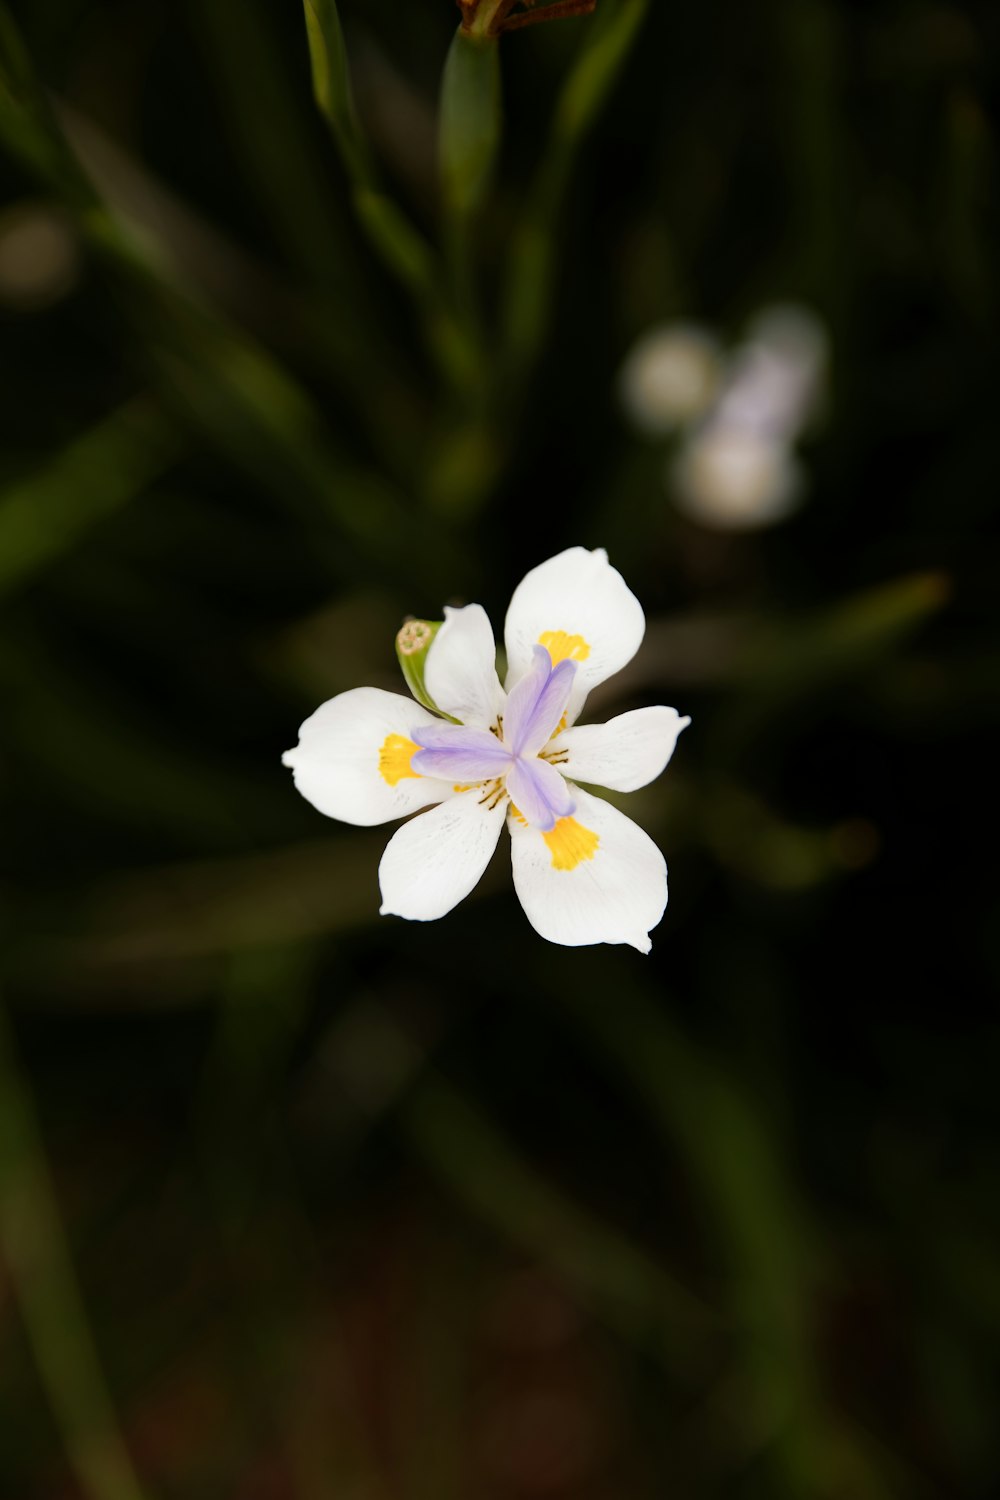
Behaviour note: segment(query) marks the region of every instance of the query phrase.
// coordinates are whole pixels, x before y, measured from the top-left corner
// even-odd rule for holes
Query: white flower
[[[751,323],[746,341],[735,350],[717,402],[709,420],[732,429],[769,436],[776,441],[793,442],[816,410],[824,378],[827,360],[826,335],[817,318],[806,309],[790,304],[767,307]]]
[[[296,786],[321,812],[356,825],[373,825],[431,807],[395,831],[380,862],[381,913],[428,921],[445,915],[477,885],[493,853],[505,820],[511,833],[514,886],[531,924],[542,937],[567,946],[625,942],[646,953],[667,901],[666,867],[661,853],[645,832],[613,806],[576,786],[577,780],[627,793],[649,783],[664,769],[688,720],[667,707],[649,707],[622,714],[605,725],[576,725],[588,692],[631,660],[646,630],[642,607],[603,552],[574,547],[531,570],[515,591],[504,623],[508,670],[505,688],[499,682],[492,628],[481,605],[449,609],[426,654],[423,681],[427,697],[446,719],[402,696],[369,687],[350,690],[322,705],[301,727],[299,745],[282,758],[293,769]],[[402,650],[421,648],[432,627],[403,626]]]
[[[674,483],[678,508],[701,524],[724,530],[752,530],[780,520],[793,511],[803,490],[802,469],[784,441],[764,433],[712,421],[690,437],[667,470]]]
[[[807,309],[785,305],[765,309],[751,325],[747,339],[733,354],[718,397],[707,416],[687,437],[675,459],[668,464],[668,474],[676,488],[678,506],[694,520],[719,529],[747,530],[771,524],[794,512],[805,490],[805,476],[792,447],[815,411],[821,395],[827,358],[826,337],[821,324]]]
[[[707,331],[692,323],[659,323],[647,330],[633,346],[622,367],[619,379],[619,391],[622,404],[635,426],[642,432],[653,437],[662,436],[699,418],[709,407],[716,393],[722,371],[722,362],[717,342]]]

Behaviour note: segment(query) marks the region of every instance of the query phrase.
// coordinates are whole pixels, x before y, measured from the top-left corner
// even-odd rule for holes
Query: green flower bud
[[[412,619],[405,622],[397,634],[395,644],[397,657],[406,683],[413,697],[423,706],[436,713],[442,713],[427,691],[425,684],[425,672],[428,653],[443,622]],[[442,715],[450,719],[450,715]]]

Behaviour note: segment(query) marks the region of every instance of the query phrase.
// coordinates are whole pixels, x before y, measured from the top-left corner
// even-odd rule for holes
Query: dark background
[[[476,230],[475,271],[485,329],[474,379],[449,385],[428,353],[411,301],[358,228],[347,177],[312,97],[302,11],[291,0],[32,0],[0,27],[0,548],[4,1003],[0,1069],[0,1493],[15,1500],[529,1500],[868,1500],[995,1496],[1000,1488],[997,902],[989,821],[995,778],[997,551],[985,532],[997,489],[995,135],[984,104],[995,70],[996,16],[948,3],[651,3],[589,132],[573,143],[554,220],[553,278],[520,367],[502,360],[503,302],[561,88],[631,0],[600,0],[598,14],[502,39],[506,124],[499,175]],[[667,853],[672,900],[647,960],[630,950],[546,947],[513,897],[504,844],[476,895],[436,925],[378,919],[376,868],[386,834],[328,823],[296,794],[279,758],[320,700],[360,683],[397,688],[392,637],[406,613],[437,618],[443,601],[481,600],[499,631],[510,592],[529,566],[571,544],[606,547],[647,610],[648,643],[594,712],[665,700],[693,718],[665,777],[626,802]],[[828,328],[833,360],[824,420],[802,449],[811,491],[781,527],[738,536],[682,519],[661,484],[663,452],[632,434],[616,400],[616,373],[633,339],[659,318],[701,320],[732,341],[763,303],[795,298]],[[385,185],[430,240],[440,238],[434,149],[436,96],[456,14],[447,0],[342,3],[357,104]],[[45,135],[46,98],[95,193]]]

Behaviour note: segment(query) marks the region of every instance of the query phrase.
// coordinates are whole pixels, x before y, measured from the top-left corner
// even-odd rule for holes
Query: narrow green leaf
[[[430,244],[382,188],[357,119],[352,96],[347,55],[335,0],[303,0],[315,100],[328,125],[353,188],[353,203],[363,231],[382,262],[411,295],[421,319],[429,351],[447,378],[459,389],[468,384],[475,359],[467,339],[444,298],[438,258]]]
[[[749,648],[740,673],[756,700],[763,695],[782,695],[824,687],[844,675],[850,675],[892,649],[947,602],[950,590],[947,577],[939,573],[919,573],[870,589],[791,627],[787,621],[767,632]]]
[[[558,220],[575,159],[587,133],[615,85],[649,8],[649,0],[619,0],[618,4],[603,10],[587,25],[578,57],[563,87],[555,111],[552,132],[525,206],[523,219],[512,244],[504,307],[504,329],[509,383],[513,389],[521,385],[541,346],[550,318],[558,250]]]
[[[502,121],[498,45],[496,39],[469,36],[460,28],[456,33],[448,53],[443,74],[439,126],[439,161],[446,212],[455,220],[464,221],[480,206],[488,190],[499,150]]]
[[[148,402],[136,400],[123,407],[75,441],[36,472],[14,482],[0,492],[0,597],[29,582],[40,570],[72,548],[92,526],[142,493],[167,467],[182,444],[167,417]]]
[[[23,1077],[4,1010],[0,1006],[0,1251],[20,1306],[28,1339],[82,1494],[89,1500],[142,1500],[142,1492],[116,1420],[114,1406],[105,1381],[75,1274],[30,1091]]]
[[[752,635],[733,669],[733,687],[716,727],[721,740],[729,744],[728,755],[736,755],[736,746],[773,733],[787,706],[800,707],[837,684],[863,676],[891,656],[909,636],[944,605],[950,592],[947,576],[936,573],[922,573],[894,580],[802,618],[773,620]]]
[[[0,0],[0,139],[13,155],[76,208],[85,209],[94,202],[86,178],[67,145],[42,86],[35,75],[21,35],[6,5]]]
[[[421,1086],[402,1111],[403,1124],[414,1145],[431,1169],[482,1219],[540,1257],[580,1289],[625,1336],[651,1344],[668,1368],[683,1369],[699,1356],[703,1340],[716,1325],[711,1309],[645,1251],[612,1226],[599,1221],[523,1160],[491,1122],[437,1075],[424,1073]]]
[[[385,262],[411,290],[421,291],[431,284],[435,275],[434,256],[431,248],[395,203],[383,192],[368,186],[360,185],[355,190],[354,201],[358,217],[370,240],[378,244]]]
[[[335,0],[303,0],[315,98],[320,109],[337,132],[353,139],[355,132],[355,119],[343,33]]]
[[[555,133],[567,143],[578,141],[592,124],[614,85],[648,11],[650,0],[620,0],[616,6],[607,10],[588,26],[580,55],[561,93],[555,120]]]

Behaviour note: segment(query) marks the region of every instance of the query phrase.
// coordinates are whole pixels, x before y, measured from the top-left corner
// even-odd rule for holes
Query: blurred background
[[[445,122],[445,182],[438,171],[438,97],[458,14],[450,0],[341,0],[351,106],[332,5],[315,2],[311,41],[297,0],[34,0],[0,11],[0,635],[3,977],[0,1082],[0,1494],[13,1500],[930,1500],[1000,1494],[1000,1175],[997,897],[986,825],[995,776],[997,552],[984,539],[997,488],[995,134],[983,106],[996,66],[997,12],[933,0],[600,1],[596,13],[503,35]],[[329,823],[296,794],[279,757],[319,701],[362,683],[400,690],[392,641],[404,616],[476,599],[500,629],[510,592],[530,566],[571,544],[605,547],[647,610],[648,638],[636,661],[591,700],[595,716],[662,701],[693,717],[665,778],[626,801],[668,856],[672,899],[648,960],[627,949],[560,950],[534,936],[512,892],[505,844],[473,898],[435,925],[378,918],[377,864],[387,833]],[[778,434],[746,349],[776,304],[810,331],[811,388]],[[706,445],[737,408],[752,419],[722,450]],[[499,53],[503,130],[487,107]]]

